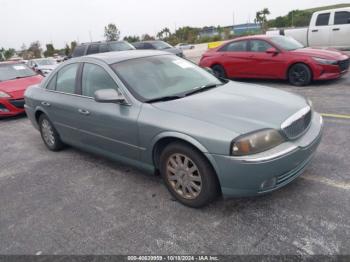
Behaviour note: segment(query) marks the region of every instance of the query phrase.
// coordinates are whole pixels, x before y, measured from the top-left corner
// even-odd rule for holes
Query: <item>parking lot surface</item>
[[[326,117],[323,140],[311,164],[302,176],[281,190],[261,197],[220,200],[202,209],[188,208],[173,200],[159,177],[147,175],[130,167],[72,148],[56,153],[48,151],[41,140],[39,133],[31,125],[26,117],[0,120],[0,254],[7,254],[350,254],[350,166],[349,162],[350,146],[350,120],[345,117],[350,115],[350,75],[336,81],[315,83],[307,87],[292,87],[281,81],[244,81],[266,85],[307,96],[312,100],[316,110],[322,113],[342,115],[338,117]]]

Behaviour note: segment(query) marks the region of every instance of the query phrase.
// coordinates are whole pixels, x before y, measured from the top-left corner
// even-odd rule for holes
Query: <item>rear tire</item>
[[[39,118],[39,127],[42,139],[43,139],[44,143],[49,150],[53,151],[57,151],[61,150],[64,146],[64,145],[59,136],[56,130],[49,119],[48,118],[45,114],[42,114]]]
[[[224,68],[220,65],[214,65],[213,67],[212,65],[212,70],[213,70],[216,77],[221,78],[227,78],[227,75]]]
[[[290,68],[288,72],[288,77],[289,83],[295,86],[305,86],[310,84],[312,80],[312,74],[310,68],[306,65],[302,63],[297,63]]]
[[[199,152],[188,145],[180,142],[175,142],[168,145],[162,152],[160,156],[160,172],[170,193],[180,202],[185,205],[190,207],[197,208],[207,205],[217,197],[219,192],[219,185],[218,180],[214,171],[207,159]]]

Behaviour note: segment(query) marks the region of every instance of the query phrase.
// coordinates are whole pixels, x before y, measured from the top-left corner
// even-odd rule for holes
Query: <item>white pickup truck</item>
[[[267,31],[266,34],[269,35],[283,35],[292,37],[297,40],[301,43],[306,46],[315,47],[331,47],[339,49],[350,49],[350,7],[346,8],[342,8],[315,12],[312,16],[309,28],[302,28],[284,29]]]

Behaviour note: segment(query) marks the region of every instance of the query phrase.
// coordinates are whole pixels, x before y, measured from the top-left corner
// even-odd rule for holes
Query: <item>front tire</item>
[[[213,67],[212,65],[212,70],[213,70],[216,77],[221,78],[227,78],[227,75],[225,69],[220,65],[214,65]]]
[[[312,79],[312,74],[310,69],[307,65],[300,63],[294,65],[289,69],[288,74],[288,79],[290,83],[291,84],[295,86],[305,86],[310,84]]]
[[[43,139],[44,143],[49,150],[53,151],[57,151],[61,150],[64,146],[64,145],[59,136],[56,130],[46,115],[42,114],[39,118],[39,127],[42,139]]]
[[[195,208],[203,207],[211,202],[218,196],[219,188],[219,184],[215,173],[208,161],[201,153],[184,143],[174,142],[166,147],[161,154],[160,159],[160,172],[170,193],[181,203],[187,206]]]

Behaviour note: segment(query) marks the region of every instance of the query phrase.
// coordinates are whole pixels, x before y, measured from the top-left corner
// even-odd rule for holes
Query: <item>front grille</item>
[[[290,118],[294,120],[291,120],[287,119],[285,123],[286,124],[282,124],[282,129],[286,136],[290,139],[295,139],[302,135],[308,128],[311,122],[312,112],[310,108],[309,107],[300,111],[295,115]],[[297,116],[295,120],[293,119]],[[300,116],[297,115],[300,114]]]
[[[24,108],[25,101],[23,100],[25,99],[19,99],[17,100],[10,100],[9,102],[14,106],[18,108]]]
[[[343,60],[338,62],[339,67],[342,72],[348,70],[350,65],[350,59],[346,59],[348,60]]]

